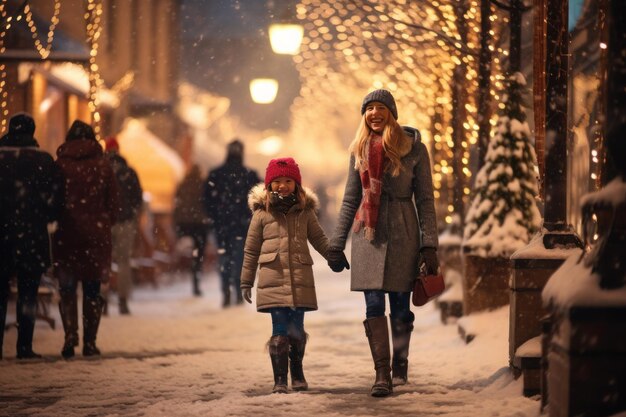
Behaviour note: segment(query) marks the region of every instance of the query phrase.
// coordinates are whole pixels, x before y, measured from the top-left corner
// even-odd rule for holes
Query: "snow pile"
[[[574,254],[580,255],[580,249],[573,245],[559,245],[557,244],[555,248],[547,249],[544,245],[544,236],[548,231],[543,228],[540,232],[536,233],[528,244],[524,247],[518,250],[511,255],[511,259],[565,259]],[[568,234],[572,232],[566,231],[564,233]],[[559,232],[549,232],[555,234]]]
[[[599,283],[600,279],[599,275],[591,272],[591,267],[587,265],[581,258],[581,250],[579,249],[577,254],[571,255],[564,263],[551,277],[544,288],[542,294],[544,305],[556,305],[562,308],[568,308],[574,306],[598,306],[609,307],[626,306],[626,287],[612,290],[601,289]]]

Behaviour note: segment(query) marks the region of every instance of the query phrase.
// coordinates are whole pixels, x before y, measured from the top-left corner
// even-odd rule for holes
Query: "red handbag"
[[[445,288],[444,280],[442,274],[432,275],[418,276],[415,282],[412,297],[412,303],[416,306],[422,306],[442,293]]]

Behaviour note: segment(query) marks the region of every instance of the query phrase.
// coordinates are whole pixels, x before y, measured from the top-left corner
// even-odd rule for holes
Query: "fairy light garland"
[[[39,31],[33,19],[30,5],[27,4],[24,8],[24,13],[25,20],[31,32],[35,47],[44,61],[49,56],[53,43],[56,26],[59,24],[59,16],[61,8],[61,4],[60,0],[55,0],[53,15],[51,19],[47,34],[46,46],[44,47],[39,37]]]
[[[11,29],[16,22],[20,22],[23,18],[30,32],[36,49],[43,61],[49,57],[53,43],[56,27],[60,21],[59,16],[61,8],[61,0],[55,0],[54,5],[53,12],[48,29],[45,47],[39,38],[39,31],[33,17],[31,7],[28,3],[24,4],[23,9],[15,16],[8,16],[5,8],[6,0],[2,0],[0,7],[0,14],[5,25],[0,32],[0,55],[6,51],[4,41],[7,31]],[[8,117],[8,93],[6,90],[6,66],[3,62],[0,66],[0,128],[3,132],[6,129]]]
[[[435,1],[416,4],[403,1],[376,3],[370,0],[301,0],[296,11],[306,30],[300,53],[293,58],[302,83],[300,94],[292,106],[292,125],[297,135],[311,136],[320,118],[326,121],[318,134],[328,133],[328,123],[334,124],[333,109],[342,104],[354,108],[354,102],[362,97],[364,89],[385,87],[392,91],[402,111],[402,122],[419,127],[425,143],[432,143],[433,178],[435,197],[447,202],[450,222],[453,208],[451,191],[456,178],[464,179],[463,198],[469,198],[470,162],[470,147],[478,142],[477,104],[475,100],[478,83],[477,59],[471,54],[459,52],[462,48],[477,51],[480,33],[478,1],[472,0],[463,18],[467,26],[467,39],[462,40],[458,32],[456,11],[453,5]],[[463,65],[465,70],[467,99],[464,104],[467,116],[463,121],[464,133],[460,146],[461,172],[455,172],[451,162],[454,156],[452,133],[453,106],[451,89],[453,72],[457,65]],[[492,15],[492,35],[496,40],[503,27],[504,20],[494,11]],[[496,99],[503,77],[492,75],[492,97]],[[492,74],[499,74],[499,63],[493,63]],[[334,128],[341,132],[343,121],[339,120]],[[327,116],[310,110],[318,106]],[[494,126],[497,120],[494,115],[490,121]],[[415,23],[424,30],[413,29]]]
[[[102,1],[88,0],[86,6],[86,10],[84,17],[86,23],[87,39],[87,43],[90,49],[88,74],[89,72],[89,82],[88,107],[92,114],[94,131],[97,139],[99,140],[101,135],[101,127],[100,125],[101,119],[99,111],[99,104],[98,90],[102,87],[103,83],[96,60],[98,52],[101,29]]]
[[[5,90],[6,82],[6,67],[3,61],[0,65],[0,132],[5,132],[7,125],[8,114],[7,101],[8,95]],[[10,27],[11,24],[10,17],[8,19],[5,7],[6,0],[2,0],[0,4],[0,16],[2,17],[2,21],[7,22],[6,26],[0,30],[0,55],[4,53],[6,49],[4,45],[4,40],[7,31]]]

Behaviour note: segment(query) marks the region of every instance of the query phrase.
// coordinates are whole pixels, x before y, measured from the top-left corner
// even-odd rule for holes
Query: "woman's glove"
[[[330,248],[327,253],[327,260],[329,266],[333,272],[341,272],[344,268],[349,270],[350,266],[346,257],[342,249],[334,248]]]
[[[431,247],[423,247],[420,252],[420,264],[419,270],[421,274],[428,275],[437,275],[439,271],[439,263],[436,251],[436,249]]]
[[[241,287],[241,293],[244,300],[250,304],[252,304],[251,295],[251,287]]]

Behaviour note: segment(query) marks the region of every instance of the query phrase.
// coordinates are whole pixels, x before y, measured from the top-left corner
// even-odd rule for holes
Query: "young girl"
[[[313,262],[308,248],[307,240],[325,257],[329,247],[329,242],[315,215],[319,205],[317,197],[313,192],[302,187],[300,170],[293,158],[279,158],[271,160],[266,170],[265,184],[259,184],[251,190],[248,201],[253,214],[245,244],[241,283],[242,297],[251,304],[251,289],[254,284],[257,267],[259,268],[259,279],[257,287],[257,311],[272,314],[272,336],[268,342],[275,383],[273,393],[287,393],[288,363],[291,373],[292,389],[296,391],[306,390],[308,385],[303,374],[302,365],[307,336],[304,330],[304,312],[318,309],[312,269]]]

